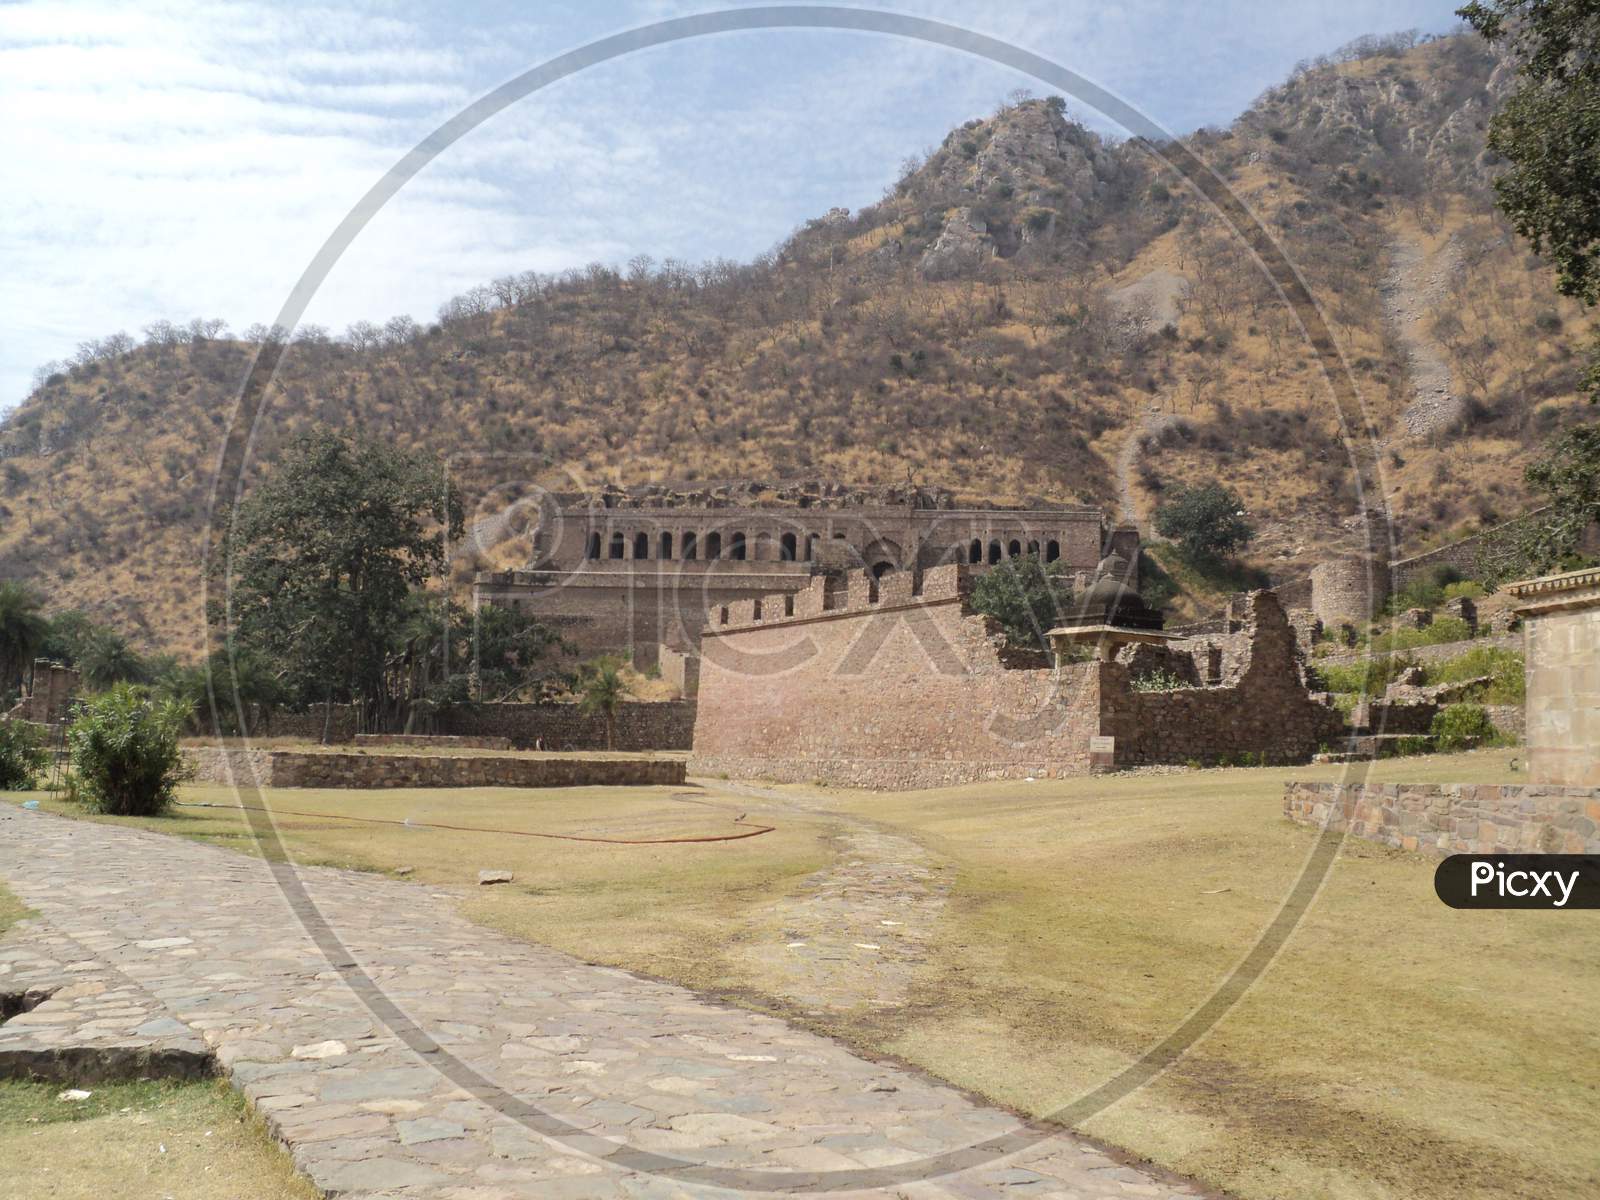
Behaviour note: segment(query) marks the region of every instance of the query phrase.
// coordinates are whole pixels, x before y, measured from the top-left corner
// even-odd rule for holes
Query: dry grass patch
[[[0,1173],[4,1194],[65,1200],[98,1200],[112,1196],[150,1196],[178,1200],[312,1200],[321,1194],[295,1172],[289,1156],[276,1146],[236,1092],[217,1082],[97,1084],[86,1101],[63,1101],[62,1085],[0,1080]]]

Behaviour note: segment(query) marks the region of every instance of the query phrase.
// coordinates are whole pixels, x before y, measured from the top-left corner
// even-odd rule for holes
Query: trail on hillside
[[[1464,413],[1464,401],[1454,394],[1452,374],[1442,349],[1427,330],[1427,320],[1443,299],[1450,275],[1459,261],[1459,250],[1452,240],[1431,256],[1413,239],[1399,234],[1390,243],[1390,265],[1381,288],[1385,318],[1405,349],[1411,398],[1402,415],[1405,435],[1418,438],[1452,429]]]
[[[1177,424],[1180,419],[1177,414],[1149,408],[1143,413],[1139,422],[1130,432],[1119,451],[1117,467],[1120,505],[1122,520],[1138,525],[1142,537],[1148,538],[1151,531],[1139,515],[1133,486],[1138,457],[1145,439],[1157,436]]]

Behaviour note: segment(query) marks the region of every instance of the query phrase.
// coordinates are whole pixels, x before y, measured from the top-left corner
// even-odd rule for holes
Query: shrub
[[[1428,668],[1429,683],[1455,683],[1487,675],[1493,678],[1478,700],[1492,704],[1522,704],[1525,700],[1525,673],[1524,658],[1521,653],[1491,646],[1481,646]]]
[[[1487,593],[1483,584],[1475,580],[1463,580],[1448,584],[1443,588],[1442,595],[1445,601],[1461,598],[1475,600],[1482,599]]]
[[[1431,724],[1431,732],[1439,750],[1455,750],[1492,742],[1498,737],[1497,732],[1483,706],[1463,703],[1448,706],[1436,713]]]
[[[1335,693],[1379,695],[1404,671],[1418,664],[1413,656],[1393,655],[1347,665],[1317,664],[1314,669],[1326,690]]]
[[[39,774],[49,765],[49,754],[45,747],[43,734],[39,727],[28,721],[0,721],[0,790],[28,790],[36,786]]]
[[[180,771],[179,734],[188,715],[181,703],[151,701],[141,688],[121,683],[86,704],[80,716],[70,726],[67,736],[81,801],[94,810],[109,815],[140,816],[161,815],[170,804]]]
[[[1158,668],[1146,674],[1133,677],[1130,682],[1133,690],[1143,692],[1166,691],[1188,688],[1192,685],[1177,675]]]
[[[1388,653],[1420,646],[1467,640],[1472,637],[1472,631],[1464,620],[1454,617],[1442,617],[1422,629],[1402,628],[1376,635],[1370,640],[1374,653]]]

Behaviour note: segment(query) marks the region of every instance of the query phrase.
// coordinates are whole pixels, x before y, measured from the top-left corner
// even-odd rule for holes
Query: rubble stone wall
[[[1600,853],[1600,789],[1529,784],[1495,785],[1369,785],[1293,782],[1286,785],[1284,815],[1298,823],[1333,829],[1393,847],[1440,856],[1456,853]]]
[[[682,759],[530,757],[475,755],[429,755],[373,754],[332,751],[282,751],[208,747],[185,747],[183,752],[196,782],[259,786],[370,789],[394,788],[620,786],[676,785],[686,778]]]

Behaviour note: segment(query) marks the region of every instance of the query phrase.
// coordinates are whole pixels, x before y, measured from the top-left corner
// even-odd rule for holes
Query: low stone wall
[[[623,786],[679,785],[685,781],[684,761],[635,758],[597,759],[593,758],[376,754],[341,752],[251,750],[211,747],[184,747],[184,756],[192,767],[195,782],[266,786],[367,789],[393,788]]]
[[[455,707],[437,714],[426,734],[405,736],[449,737],[505,743],[509,748],[555,751],[606,750],[605,719],[581,713],[577,704],[542,704],[507,702]],[[695,705],[692,700],[653,702],[624,702],[618,709],[613,750],[625,752],[690,749],[695,721]],[[257,737],[292,738],[321,743],[325,716],[320,708],[303,713],[275,713],[265,727],[254,731]],[[367,735],[357,735],[354,708],[337,704],[333,707],[328,744],[347,744]]]
[[[353,741],[357,747],[374,746],[405,746],[468,750],[473,749],[507,751],[513,749],[510,738],[477,736],[408,734],[356,734]]]
[[[1333,783],[1289,782],[1284,797],[1285,816],[1298,823],[1330,828],[1397,848],[1442,856],[1455,853],[1600,853],[1600,789],[1526,784],[1498,785],[1345,785]]]

